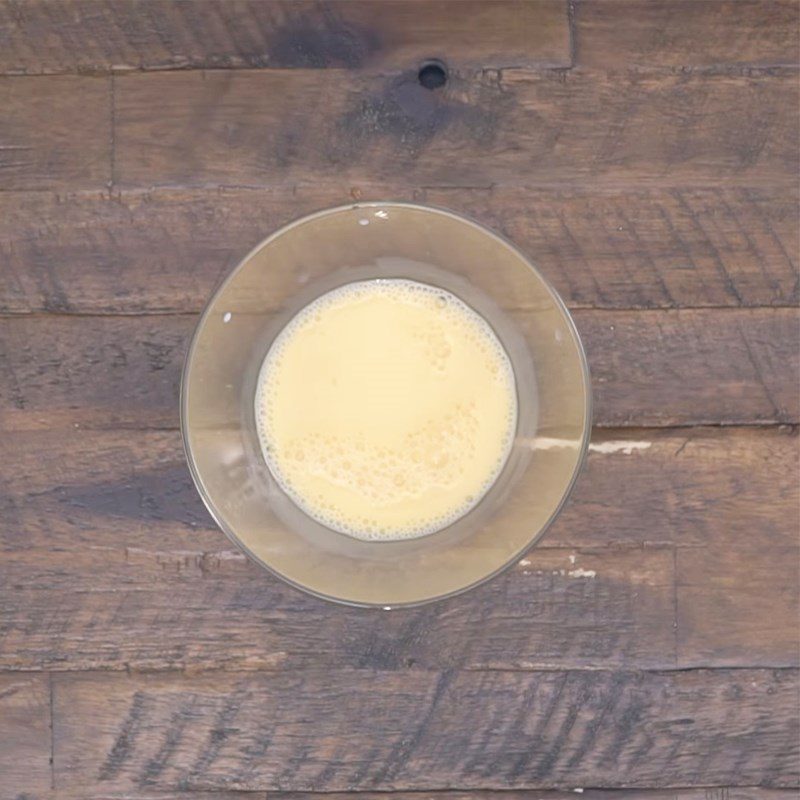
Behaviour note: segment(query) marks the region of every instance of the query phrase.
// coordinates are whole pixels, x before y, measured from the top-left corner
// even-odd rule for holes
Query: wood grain
[[[554,790],[446,791],[425,792],[425,800],[575,800],[576,793],[581,795],[581,800],[796,800],[797,790],[768,789],[756,787],[730,787],[680,788],[660,790],[624,789],[595,789],[576,787],[565,791]],[[340,793],[326,793],[324,798],[315,793],[293,792],[290,798],[270,791],[268,800],[356,800],[387,800],[386,795],[378,792]],[[393,792],[392,800],[420,800],[419,794],[411,792]],[[159,797],[153,800],[187,800],[179,795],[170,794],[163,798]],[[215,795],[215,800],[237,800],[226,796],[219,798]],[[149,800],[137,794],[132,800]],[[199,800],[207,800],[203,795],[198,794]],[[251,800],[246,795],[240,800]]]
[[[91,192],[62,195],[43,193],[0,193],[0,254],[7,268],[0,275],[0,310],[8,312],[53,311],[71,313],[193,312],[201,309],[222,277],[253,247],[273,230],[303,214],[360,199],[392,198],[425,202],[459,210],[505,234],[534,260],[572,308],[637,308],[783,306],[800,303],[798,188],[754,188],[578,188],[414,189],[393,185],[328,185],[300,186],[290,190],[182,190],[128,191],[112,195]],[[512,305],[518,295],[514,286],[497,285],[498,297]]]
[[[380,671],[331,669],[322,673],[208,674],[201,676],[54,675],[55,771],[57,784],[70,788],[95,780],[116,791],[143,788],[350,790],[358,789],[515,788],[594,786],[660,787],[717,785],[733,777],[740,783],[788,788],[798,782],[797,672],[740,670],[730,672],[614,673],[599,671],[537,672]]]
[[[766,552],[798,546],[796,523],[798,510],[796,477],[800,458],[797,428],[688,428],[681,430],[594,431],[585,470],[572,497],[546,542],[562,545],[676,544],[687,550],[687,559],[696,550],[718,545],[734,550],[761,548]]]
[[[7,318],[0,321],[0,374],[2,378],[0,424],[6,429],[27,424],[46,427],[58,425],[91,427],[99,423],[115,427],[175,427],[178,423],[178,396],[184,354],[197,318],[188,316],[100,317],[73,318],[54,316]]]
[[[266,792],[232,791],[219,790],[209,791],[188,791],[178,788],[171,790],[152,789],[147,787],[140,787],[122,792],[107,789],[101,782],[96,781],[82,787],[72,787],[67,789],[57,788],[49,792],[26,796],[26,800],[83,800],[267,800]],[[749,794],[732,795],[732,800],[789,800],[781,790],[762,790],[764,794]],[[300,800],[294,797],[297,793],[270,793],[269,800]],[[652,800],[675,800],[675,798],[661,798],[657,796]],[[696,800],[696,796],[687,795],[687,800]],[[327,800],[322,796],[318,796],[313,800]],[[556,796],[553,800],[562,800]],[[542,800],[551,800],[545,796]],[[351,800],[358,799],[351,796]]]
[[[797,790],[770,789],[755,787],[721,787],[679,788],[659,790],[627,789],[596,789],[577,787],[563,791],[555,790],[445,791],[425,792],[425,800],[576,800],[576,794],[580,794],[580,800],[796,800]],[[378,792],[340,793],[325,793],[324,799],[315,793],[293,792],[290,797],[281,797],[281,793],[269,792],[269,800],[356,800],[387,800],[386,795]],[[419,794],[411,792],[393,792],[392,800],[420,800]],[[170,795],[162,800],[187,800],[179,795]],[[150,800],[137,794],[131,800]],[[218,798],[214,800],[237,800],[226,796]],[[201,793],[198,800],[207,800]],[[251,800],[246,795],[240,800]]]
[[[111,125],[110,82],[105,78],[85,78],[69,76],[30,79],[0,78],[0,191],[21,190],[104,188],[110,179]]]
[[[668,425],[694,423],[796,422],[800,417],[797,387],[800,374],[800,354],[797,349],[798,317],[796,310],[755,310],[649,312],[645,313],[580,311],[573,315],[587,351],[592,377],[595,423],[602,425]]]
[[[796,390],[800,367],[797,347],[798,315],[795,309],[636,311],[577,310],[575,319],[588,352],[595,401],[594,422],[601,426],[658,426],[704,424],[794,423],[800,420],[799,398]],[[163,428],[177,426],[179,385],[185,350],[196,321],[194,315],[129,317],[20,316],[0,318],[0,427],[7,430],[58,426]],[[530,311],[513,315],[523,329],[530,323]]]
[[[768,789],[756,787],[730,787],[680,788],[660,790],[625,789],[596,789],[576,787],[565,791],[554,790],[534,791],[530,790],[472,791],[438,791],[425,793],[425,800],[576,800],[576,794],[581,795],[580,800],[796,800],[797,790]],[[354,793],[327,793],[323,799],[313,793],[292,793],[291,800],[354,800]],[[358,792],[357,800],[387,800],[386,795],[376,792]],[[410,792],[393,792],[392,800],[420,800],[419,794]],[[279,793],[270,793],[269,800],[284,800]],[[180,796],[169,796],[164,800],[181,800]],[[235,800],[223,796],[222,800]],[[138,794],[133,800],[139,800]],[[201,795],[200,800],[206,800]]]
[[[387,793],[379,791],[339,792],[279,792],[247,791],[166,790],[140,787],[132,791],[128,789],[121,792],[104,788],[102,784],[94,784],[88,787],[50,790],[24,795],[28,800],[388,800]],[[657,789],[584,789],[580,792],[581,800],[796,800],[798,790],[735,786],[723,787]],[[575,800],[576,789],[554,790],[437,790],[424,792],[424,800]],[[393,791],[391,800],[421,800],[419,792]]]
[[[56,790],[26,796],[32,800],[390,800],[383,791],[336,792],[300,792],[226,791],[166,790],[142,788],[120,792],[103,788],[101,783],[89,787]],[[796,800],[796,789],[775,789],[737,786],[731,787],[679,788],[658,790],[636,789],[583,789],[580,800]],[[424,792],[424,800],[575,800],[576,789],[556,790],[437,790]],[[394,791],[391,800],[422,800],[419,792]]]
[[[448,4],[424,0],[382,0],[378,3],[353,0],[324,2],[257,0],[176,0],[119,0],[103,4],[86,0],[28,0],[23,4],[7,0],[0,4],[0,72],[20,74],[198,68],[353,68],[407,69],[432,56],[458,67],[570,66],[570,41],[566,0],[493,0],[490,6],[478,0],[459,0],[456,14]]]
[[[785,530],[796,539],[792,545],[760,547],[758,535],[734,548],[722,540],[706,547],[700,559],[687,550],[677,552],[678,642],[678,662],[685,667],[707,664],[739,665],[757,651],[769,664],[775,659],[796,663],[800,660],[797,621],[800,616],[800,594],[797,576],[800,550],[796,541],[800,523],[800,499],[796,490],[792,494],[794,508],[786,513]],[[792,474],[796,480],[798,473],[796,469]]]
[[[792,428],[701,428],[594,431],[585,468],[570,501],[544,541],[549,547],[582,548],[679,545],[691,549],[719,544],[740,548],[752,541],[766,551],[788,547],[797,542],[795,526],[799,434]],[[159,552],[213,551],[228,543],[215,528],[191,482],[179,434],[175,431],[66,430],[6,432],[2,443],[16,458],[0,463],[4,547],[14,549],[102,545],[107,548],[152,548],[155,535]],[[536,502],[536,498],[522,497],[519,502]],[[162,532],[156,536],[150,525]]]
[[[791,566],[797,563],[797,434],[777,429],[695,429],[690,431],[640,432],[596,440],[573,498],[546,538],[509,573],[464,596],[416,610],[387,613],[338,608],[301,595],[248,563],[213,525],[191,483],[176,433],[26,432],[9,437],[5,445],[19,456],[0,471],[0,607],[0,669],[288,669],[327,666],[527,669],[577,666],[797,666],[796,621],[800,602],[789,582]],[[727,609],[724,626],[710,604],[715,599]],[[682,573],[675,586],[674,546]],[[691,564],[697,582],[691,585],[685,563]],[[721,596],[723,582],[736,589]]]
[[[453,74],[445,89],[432,93],[419,85],[415,71],[384,77],[357,75],[344,83],[336,72],[288,71],[229,71],[129,74],[115,79],[115,186],[228,184],[254,186],[317,182],[327,178],[473,186],[592,180],[720,181],[790,183],[798,168],[797,119],[798,85],[794,71],[763,76],[624,74],[611,76],[601,72],[538,72],[509,69],[501,72]]]
[[[37,797],[48,793],[51,787],[51,771],[50,692],[48,675],[0,674],[0,800],[17,800],[22,797]]]
[[[62,789],[25,796],[31,800],[422,800],[419,792],[394,791],[389,799],[384,791],[336,792],[300,792],[226,791],[166,790],[142,788],[120,792],[103,788],[101,783],[89,787]],[[583,789],[580,800],[796,800],[796,789],[773,789],[754,787],[707,787],[703,788],[682,788],[658,790],[634,789]],[[423,800],[575,800],[576,789],[556,790],[522,790],[425,791]]]
[[[224,670],[290,671],[344,666],[395,669],[411,666],[524,669],[581,666],[674,666],[673,553],[667,549],[598,552],[543,547],[530,555],[526,564],[461,600],[395,613],[346,609],[302,595],[248,562],[218,533],[214,551],[202,551],[197,544],[181,551],[163,540],[165,529],[150,522],[151,534],[146,546],[117,546],[111,536],[78,531],[86,546],[60,549],[52,556],[44,549],[4,550],[0,663],[4,669]]]
[[[48,793],[40,793],[30,797],[30,800],[267,800],[266,792],[230,791],[187,791],[179,788],[166,791],[144,787],[122,792],[107,789],[98,781],[87,786],[64,789],[57,788]],[[789,800],[782,790],[761,790],[764,794],[751,794],[743,793],[731,795],[731,800]],[[300,800],[294,797],[297,793],[270,793],[269,800]],[[687,800],[708,800],[695,795],[687,795]],[[661,798],[656,795],[652,800],[677,800],[673,797]],[[318,796],[314,800],[326,800],[326,797]],[[556,796],[553,800],[562,800]],[[551,800],[545,796],[542,800]]]
[[[800,52],[800,9],[794,0],[641,0],[586,0],[575,5],[576,48],[578,65],[607,69],[628,69],[638,67],[694,68],[767,67],[797,65]]]
[[[0,800],[265,800],[363,799],[443,800],[790,800],[800,786],[798,648],[800,530],[798,352],[798,60],[800,8],[795,0],[460,0],[285,2],[249,0],[0,0],[0,352],[0,624]],[[340,608],[304,596],[248,562],[212,523],[189,478],[176,427],[179,372],[188,337],[212,288],[249,248],[282,223],[321,207],[387,197],[453,207],[499,230],[525,250],[568,300],[590,353],[599,425],[574,496],[543,542],[486,587],[432,606],[390,613]],[[447,87],[429,92],[417,83],[419,63],[432,56],[448,62]],[[511,284],[497,288],[511,306],[518,292]],[[523,327],[532,309],[516,308]]]

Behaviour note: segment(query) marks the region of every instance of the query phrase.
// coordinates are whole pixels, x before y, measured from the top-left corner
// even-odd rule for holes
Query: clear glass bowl
[[[323,211],[290,223],[259,244],[231,273],[211,299],[201,317],[188,352],[181,388],[181,425],[188,463],[200,494],[219,527],[256,562],[298,588],[327,599],[354,605],[389,607],[414,605],[449,596],[480,584],[512,564],[541,537],[566,500],[585,456],[591,428],[591,394],[587,362],[577,331],[560,297],[519,250],[481,225],[446,210],[395,202],[364,202]],[[306,515],[278,486],[264,461],[256,431],[254,398],[258,373],[271,342],[293,315],[317,296],[349,282],[376,278],[405,278],[439,286],[455,294],[485,317],[505,346],[514,368],[518,395],[518,427],[509,458],[494,486],[470,512],[440,532],[402,541],[362,541],[327,528]]]

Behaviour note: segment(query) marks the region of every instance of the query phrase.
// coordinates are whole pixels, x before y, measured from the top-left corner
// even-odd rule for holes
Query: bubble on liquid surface
[[[484,319],[454,295],[437,287],[403,279],[380,279],[349,284],[322,295],[299,312],[276,337],[262,365],[256,396],[256,423],[264,457],[276,481],[301,509],[322,524],[362,540],[389,540],[418,537],[445,528],[471,510],[492,486],[506,463],[516,428],[517,415],[515,379],[509,358],[493,330]],[[324,341],[326,320],[356,304],[375,300],[408,307],[423,324],[411,325],[404,346],[413,347],[426,379],[446,387],[449,374],[468,363],[481,370],[502,411],[495,416],[492,438],[485,416],[476,406],[481,393],[423,416],[388,445],[371,441],[368,432],[354,433],[294,426],[290,432],[281,425],[292,406],[284,374],[291,363],[291,351],[301,336],[319,335]],[[482,471],[476,468],[479,452],[485,462]],[[413,403],[414,386],[408,388],[408,403]]]

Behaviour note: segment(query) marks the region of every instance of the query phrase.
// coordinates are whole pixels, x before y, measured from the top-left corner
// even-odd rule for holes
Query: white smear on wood
[[[617,440],[589,444],[589,451],[602,454],[610,454],[621,453],[629,456],[634,452],[649,449],[652,445],[651,441]],[[553,437],[538,436],[531,438],[523,438],[519,440],[520,444],[534,450],[578,449],[580,445],[579,440]]]
[[[215,558],[219,560],[223,560],[245,562],[246,558],[244,554],[238,551],[224,550],[226,551],[220,551],[204,554],[204,555]]]
[[[574,439],[568,439],[540,436],[529,438],[522,438],[518,441],[521,445],[526,446],[533,450],[547,450],[567,448],[578,449],[579,445],[579,441]]]
[[[604,454],[622,453],[626,455],[630,455],[636,451],[648,450],[652,445],[651,441],[639,441],[622,440],[618,441],[611,441],[589,444],[589,451]]]
[[[596,570],[586,570],[581,568],[577,568],[577,569],[569,571],[568,576],[575,578],[596,578]]]
[[[577,556],[575,554],[571,554],[570,556],[569,554],[569,559],[570,563],[574,565],[576,561]]]
[[[524,566],[523,567],[531,565],[531,561],[527,559],[523,558],[518,562],[520,566]]]

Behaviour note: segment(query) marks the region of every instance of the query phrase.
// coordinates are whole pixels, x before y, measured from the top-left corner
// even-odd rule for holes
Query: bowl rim
[[[180,410],[180,430],[184,454],[195,487],[211,517],[228,539],[250,559],[283,582],[304,593],[313,597],[349,607],[390,610],[417,607],[458,596],[486,583],[509,569],[542,539],[569,499],[586,460],[592,432],[593,402],[591,376],[585,349],[572,315],[561,297],[549,280],[520,248],[506,237],[467,215],[439,206],[406,201],[370,200],[338,205],[318,210],[292,220],[278,228],[254,246],[218,283],[206,302],[197,320],[188,345],[181,373],[179,400]],[[323,217],[357,209],[376,208],[403,208],[442,215],[471,226],[515,253],[540,281],[564,319],[575,343],[583,381],[584,411],[582,439],[573,471],[559,501],[546,521],[521,549],[499,566],[477,579],[456,589],[409,602],[380,603],[355,600],[328,594],[302,584],[281,573],[254,553],[237,537],[215,505],[206,489],[191,451],[188,427],[188,377],[200,333],[209,317],[218,296],[246,263],[262,249],[289,231]]]

